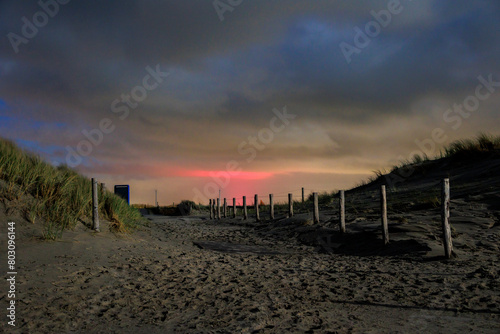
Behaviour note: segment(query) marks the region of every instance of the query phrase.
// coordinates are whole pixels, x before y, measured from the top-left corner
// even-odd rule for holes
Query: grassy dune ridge
[[[91,180],[77,173],[66,166],[55,167],[45,162],[38,156],[20,149],[13,142],[0,138],[0,201],[9,201],[9,206],[14,206],[23,213],[30,222],[35,223],[39,217],[44,221],[44,237],[48,239],[54,239],[61,236],[63,229],[74,227],[80,221],[86,224],[90,224],[92,208],[91,189]],[[129,206],[124,200],[110,192],[100,190],[99,199],[99,212],[101,217],[111,222],[110,226],[115,231],[126,232],[135,227],[142,219],[138,210]]]
[[[398,165],[391,167],[389,171],[383,169],[373,171],[373,175],[366,180],[361,181],[356,187],[346,191],[352,193],[373,189],[383,184],[387,184],[387,180],[392,176],[398,179],[403,179],[408,180],[421,178],[425,180],[425,175],[441,169],[448,172],[455,166],[467,164],[471,166],[486,159],[500,156],[500,136],[481,133],[474,138],[458,140],[453,142],[441,150],[438,155],[434,157],[430,157],[426,155],[415,155],[411,158],[400,161]],[[320,193],[318,195],[319,204],[331,204],[334,198],[338,198],[338,190]],[[436,196],[440,194],[432,194],[429,193],[420,195],[437,205],[439,201]],[[308,203],[312,203],[313,196],[311,193],[307,199]],[[448,165],[443,167],[442,163],[447,163]],[[388,191],[392,191],[396,189],[388,189]]]
[[[408,159],[402,160],[399,164],[392,167],[389,172],[385,170],[375,170],[374,175],[366,180],[361,182],[357,187],[363,187],[384,179],[386,175],[393,174],[400,175],[408,174],[408,170],[413,170],[416,172],[425,172],[426,169],[432,169],[436,168],[435,163],[442,159],[447,159],[452,163],[456,164],[479,160],[492,155],[496,155],[500,154],[500,136],[482,133],[480,133],[475,138],[458,140],[453,142],[446,147],[442,149],[436,157],[430,157],[425,154],[421,155],[417,154]]]

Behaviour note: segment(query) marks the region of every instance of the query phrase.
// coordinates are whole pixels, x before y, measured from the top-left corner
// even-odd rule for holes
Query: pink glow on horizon
[[[189,171],[184,171],[180,173],[180,176],[195,177],[218,178],[225,178],[230,177],[231,179],[250,180],[261,180],[273,177],[276,173],[266,172],[256,172],[234,171],[219,171],[197,170],[193,170]]]

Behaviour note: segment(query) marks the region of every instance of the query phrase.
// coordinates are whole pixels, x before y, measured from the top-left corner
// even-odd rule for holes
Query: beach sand
[[[93,233],[82,225],[65,233],[61,241],[49,242],[38,240],[39,226],[5,214],[0,217],[2,231],[6,230],[7,219],[17,219],[17,309],[15,330],[7,325],[6,317],[2,316],[0,331],[26,333],[277,333],[420,333],[467,332],[496,333],[500,332],[500,314],[499,211],[490,203],[500,203],[498,192],[484,195],[465,195],[452,201],[452,222],[454,241],[454,258],[445,261],[440,229],[439,209],[414,209],[409,213],[389,212],[390,245],[382,245],[376,196],[368,192],[358,201],[374,203],[360,211],[347,210],[347,235],[339,235],[335,206],[322,208],[320,225],[311,224],[312,213],[308,212],[289,218],[278,212],[277,219],[270,221],[265,211],[261,215],[262,221],[236,219],[210,220],[205,216],[189,217],[169,217],[149,216],[149,225],[128,236],[119,236],[107,231],[105,221],[102,233]],[[7,283],[1,283],[0,302],[5,313]],[[6,238],[2,232],[1,254],[6,254]],[[348,194],[347,207],[352,207]]]

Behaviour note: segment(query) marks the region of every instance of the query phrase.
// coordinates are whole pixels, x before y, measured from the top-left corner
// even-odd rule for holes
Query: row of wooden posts
[[[450,211],[450,186],[449,179],[444,179],[442,183],[442,209],[441,213],[442,221],[443,238],[446,258],[451,258],[452,252],[452,244],[451,231],[449,223]],[[389,244],[389,235],[387,213],[387,207],[386,186],[382,185],[380,189],[381,221],[382,236],[384,244]],[[222,214],[221,213],[221,206],[220,199],[209,199],[210,215],[210,219],[219,219],[228,217],[228,206],[226,197],[223,199]],[[341,233],[346,233],[345,218],[345,190],[339,191],[339,229]],[[313,219],[314,223],[319,223],[319,216],[318,193],[314,191],[313,196]],[[275,218],[274,205],[274,199],[273,194],[269,194],[269,211],[271,220]],[[288,195],[288,216],[292,217],[294,213],[293,208],[293,196],[290,192]],[[259,200],[258,195],[254,195],[254,206],[256,213],[256,221],[260,222]],[[248,219],[248,214],[246,196],[243,196],[243,219]],[[232,208],[233,212],[232,216],[236,219],[237,213],[236,198],[233,198]],[[302,188],[302,197],[304,201],[304,188]]]
[[[452,242],[451,231],[449,223],[450,211],[450,184],[449,179],[444,179],[442,183],[441,200],[442,206],[441,211],[443,238],[446,258],[451,258],[452,254]],[[389,243],[389,237],[387,213],[386,186],[382,185],[380,191],[381,217],[382,236],[385,245]],[[92,177],[92,229],[98,232],[100,231],[100,225],[98,211],[98,181]],[[346,233],[345,220],[345,190],[339,191],[339,229],[341,233]],[[210,199],[210,219],[221,219],[221,207],[220,199]],[[319,223],[319,215],[318,192],[313,192],[313,219],[314,223]],[[293,196],[290,192],[288,195],[288,216],[292,217],[294,213],[293,210]],[[260,221],[259,204],[258,194],[254,196],[254,205],[256,212],[256,221]],[[275,219],[274,204],[274,197],[271,193],[269,196],[270,204],[270,215],[271,219]],[[248,219],[248,213],[246,201],[246,196],[243,196],[243,215],[244,219]],[[227,218],[228,207],[226,198],[224,198],[223,211],[222,217]],[[233,218],[236,218],[237,212],[236,199],[233,197]],[[304,201],[304,188],[302,188],[302,201]],[[100,185],[104,188],[104,184]]]

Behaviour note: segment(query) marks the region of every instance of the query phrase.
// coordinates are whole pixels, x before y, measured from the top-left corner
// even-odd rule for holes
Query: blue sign
[[[127,202],[130,206],[130,189],[129,185],[115,185],[114,190],[115,195],[119,196],[120,197],[127,201]]]

